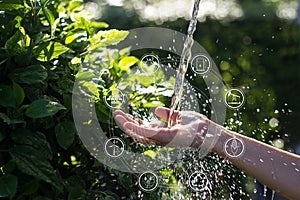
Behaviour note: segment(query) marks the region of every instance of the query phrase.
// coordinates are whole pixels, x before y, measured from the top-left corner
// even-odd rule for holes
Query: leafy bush
[[[71,108],[71,99],[75,76],[85,75],[78,72],[88,53],[96,49],[104,52],[107,46],[118,43],[128,35],[127,31],[110,30],[102,30],[108,27],[107,23],[93,21],[91,16],[85,11],[83,2],[79,0],[72,1],[48,0],[35,1],[29,0],[5,0],[0,2],[1,37],[0,42],[0,159],[1,172],[0,181],[0,197],[6,197],[10,199],[96,199],[117,199],[120,195],[134,196],[133,189],[128,184],[131,178],[123,174],[120,179],[90,156],[78,139],[72,117]],[[111,83],[127,70],[118,67],[119,62],[128,68],[137,61],[133,62],[124,50],[122,55],[116,58],[111,58],[109,53],[105,55],[112,60],[107,67],[115,73],[107,78]],[[110,86],[101,84],[103,88]],[[123,184],[117,183],[122,180]]]

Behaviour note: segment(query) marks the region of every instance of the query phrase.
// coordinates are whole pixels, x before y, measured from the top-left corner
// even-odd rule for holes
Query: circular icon
[[[124,152],[124,148],[125,146],[122,140],[118,138],[110,138],[110,139],[106,141],[105,146],[105,151],[108,156],[113,157],[117,157],[122,156],[120,155]]]
[[[226,92],[225,97],[225,102],[228,107],[233,109],[237,109],[241,107],[244,103],[245,97],[244,99],[244,94],[240,91],[242,90],[236,89],[230,89],[230,90]]]
[[[245,148],[244,149],[244,144],[242,140],[237,138],[231,138],[227,140],[224,145],[224,150],[227,156],[233,158],[237,158],[241,156],[244,152]]]
[[[152,73],[157,71],[160,67],[160,61],[159,57],[153,54],[148,54],[144,55],[141,59],[141,63],[142,63],[141,67],[144,72],[148,73]]]
[[[152,172],[144,172],[144,173],[140,175],[138,180],[139,184],[139,187],[143,190],[147,192],[151,192],[151,191],[155,190],[158,185],[158,178],[156,174]]]
[[[107,106],[111,108],[120,108],[124,102],[124,94],[119,90],[115,88],[116,89],[109,90],[107,94],[104,99]]]
[[[201,172],[197,171],[193,173],[189,176],[189,181],[188,183],[191,189],[193,189],[193,190],[198,192],[201,191],[205,190],[208,184],[208,180],[205,174]]]
[[[202,54],[198,54],[200,55],[197,55],[193,58],[191,63],[192,67],[192,70],[197,74],[205,74],[210,69],[211,65],[210,61],[208,57]]]

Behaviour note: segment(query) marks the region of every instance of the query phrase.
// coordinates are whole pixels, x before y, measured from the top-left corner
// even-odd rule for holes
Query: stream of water
[[[195,0],[191,18],[188,29],[187,34],[187,36],[185,40],[179,64],[176,77],[176,81],[174,87],[174,92],[172,98],[170,112],[170,114],[168,122],[168,127],[172,127],[172,117],[175,110],[180,110],[180,106],[182,98],[185,75],[189,65],[189,63],[191,59],[191,49],[193,45],[194,40],[193,39],[193,33],[195,32],[197,23],[197,16],[198,16],[200,0]]]

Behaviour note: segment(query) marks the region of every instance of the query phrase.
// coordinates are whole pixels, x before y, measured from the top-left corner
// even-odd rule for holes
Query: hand
[[[168,128],[166,123],[169,119],[170,109],[161,107],[155,109],[155,113],[161,120],[152,121],[149,125],[145,125],[141,119],[135,119],[134,117],[119,110],[115,111],[114,114],[117,123],[119,127],[137,141],[142,143],[153,144],[161,146],[180,147],[200,147],[205,137],[210,121],[207,117],[198,113],[190,111],[175,111],[172,117],[172,124],[174,124],[172,127]]]

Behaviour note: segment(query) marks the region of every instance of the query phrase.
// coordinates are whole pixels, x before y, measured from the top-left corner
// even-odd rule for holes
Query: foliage
[[[106,47],[117,43],[125,38],[129,32],[112,29],[108,31],[106,23],[94,21],[84,9],[84,4],[81,0],[67,1],[2,0],[0,4],[1,37],[0,62],[0,156],[1,175],[0,180],[0,197],[6,197],[10,199],[96,199],[119,199],[121,195],[130,196],[133,189],[119,183],[122,179],[112,182],[113,173],[92,158],[79,141],[71,114],[71,93],[75,78],[84,79],[93,74],[86,72],[78,73],[82,63],[87,57],[88,52],[95,50],[106,52]],[[138,61],[135,57],[128,56],[124,50],[122,55],[113,59],[109,53],[103,57],[110,58],[113,65],[107,67],[116,73],[115,78],[119,77]],[[119,185],[118,196],[115,192],[115,185]],[[110,82],[115,82],[109,76]],[[130,176],[124,180],[131,180]],[[100,83],[101,77],[97,77]]]

